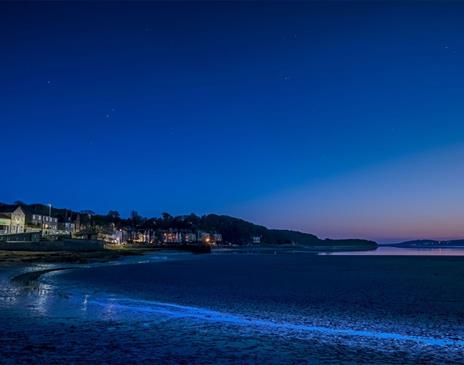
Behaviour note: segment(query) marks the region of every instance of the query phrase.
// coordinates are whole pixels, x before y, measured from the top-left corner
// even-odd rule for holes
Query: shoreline
[[[142,248],[136,248],[106,249],[102,251],[84,251],[80,252],[72,251],[8,251],[0,250],[0,269],[5,269],[8,271],[19,268],[26,269],[31,269],[32,271],[21,272],[9,279],[10,283],[27,287],[36,285],[40,278],[47,273],[59,271],[89,268],[96,267],[91,264],[102,264],[119,261],[129,257],[141,257],[147,254],[159,252],[169,252],[176,251],[171,248],[146,247]],[[46,269],[40,269],[40,266],[50,264],[54,266],[61,264],[68,264],[73,265],[68,267],[53,267]],[[182,248],[179,252],[186,252]],[[127,262],[132,265],[135,263]]]
[[[116,247],[107,247],[103,250],[97,251],[48,251],[4,250],[0,249],[0,268],[21,264],[36,263],[61,263],[84,264],[95,262],[105,262],[129,256],[138,256],[143,255],[148,252],[166,251],[188,251],[194,253],[210,253],[227,251],[244,253],[293,254],[297,254],[302,253],[320,255],[341,254],[366,254],[373,253],[380,248],[387,247],[396,247],[398,246],[393,244],[372,246],[358,245],[360,244],[343,245],[337,244],[336,240],[331,244],[316,245],[298,244],[269,244],[265,243],[259,244],[237,245],[220,245],[204,250],[192,246],[186,245],[143,246],[143,247],[130,246]],[[409,247],[397,247],[406,251]],[[440,248],[453,248],[449,246],[445,247],[441,246]]]
[[[169,246],[161,247],[145,247],[109,248],[99,251],[26,251],[0,250],[0,267],[14,266],[20,264],[45,263],[58,263],[85,264],[95,262],[105,262],[131,256],[141,256],[147,253],[163,251],[188,251],[194,253],[207,253],[203,251],[199,252],[183,247],[178,248]],[[326,252],[330,252],[347,251],[352,252],[372,250],[373,249],[356,246],[315,246],[293,245],[265,245],[237,246],[220,246],[214,249],[210,252],[225,250],[244,252],[262,252],[269,251],[283,253],[298,251],[301,250],[310,253],[316,254]]]
[[[131,256],[141,256],[146,253],[160,251],[159,249],[149,248],[132,248],[130,249],[106,249],[102,251],[79,252],[73,251],[8,251],[0,250],[0,267],[9,267],[24,264],[47,263],[56,263],[85,264],[95,262],[105,262]]]
[[[23,273],[13,277],[10,281],[15,284],[18,284],[22,286],[31,286],[35,285],[42,275],[52,272],[61,271],[65,270],[76,269],[76,267],[62,267],[58,268],[46,269]]]
[[[126,257],[137,256],[142,256],[147,253],[155,252],[160,250],[141,248],[139,249],[107,249],[103,251],[82,252],[70,251],[8,251],[0,250],[0,269],[5,269],[8,271],[20,268],[33,270],[24,272],[24,270],[9,279],[10,283],[26,287],[36,285],[40,278],[47,273],[66,270],[86,268],[85,264],[92,264],[105,263],[122,259]],[[69,264],[74,266],[66,267],[54,267],[46,269],[42,269],[34,270],[35,266],[39,266],[43,264]]]

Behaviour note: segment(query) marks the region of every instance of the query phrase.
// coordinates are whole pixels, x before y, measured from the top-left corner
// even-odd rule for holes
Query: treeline
[[[114,224],[116,228],[120,228],[166,230],[170,229],[177,230],[206,231],[221,233],[224,241],[236,244],[249,244],[254,236],[260,237],[262,243],[273,244],[289,244],[294,243],[306,245],[349,246],[376,247],[376,243],[372,241],[362,240],[323,240],[311,234],[288,230],[269,229],[263,226],[254,224],[241,219],[223,215],[210,214],[201,216],[194,214],[175,216],[165,212],[159,217],[145,218],[133,210],[128,218],[122,218],[118,211],[112,209],[105,215],[96,214],[92,211],[82,211],[78,212],[67,209],[62,209],[51,207],[51,215],[62,221],[74,220],[79,216],[80,223],[86,226],[107,226]],[[29,214],[49,214],[49,206],[41,204],[26,204],[22,202],[16,202]]]

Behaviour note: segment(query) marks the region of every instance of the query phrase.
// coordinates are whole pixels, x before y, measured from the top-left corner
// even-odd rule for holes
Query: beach
[[[48,272],[37,280],[37,285],[20,294],[2,296],[0,321],[3,332],[0,341],[0,351],[5,363],[61,363],[107,362],[118,363],[290,363],[460,363],[464,353],[464,257],[322,256],[310,254],[246,254],[224,252],[210,255],[165,255],[157,252],[144,261]],[[6,299],[17,301],[10,305]]]
[[[153,249],[149,250],[139,249],[107,249],[100,251],[75,251],[71,252],[65,251],[8,251],[0,250],[0,267],[16,266],[23,264],[46,263],[77,263],[81,264],[90,262],[99,261],[103,262],[106,261],[115,260],[125,256],[142,255],[143,253],[153,251]]]

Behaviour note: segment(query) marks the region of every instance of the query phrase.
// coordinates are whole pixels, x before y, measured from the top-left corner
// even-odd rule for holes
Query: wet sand
[[[365,364],[460,363],[464,356],[464,257],[364,257],[342,256],[214,254],[156,263],[93,268],[47,274],[40,281],[47,285],[59,287],[63,296],[58,300],[46,295],[39,299],[32,315],[20,310],[2,311],[0,322],[3,331],[0,337],[0,354],[6,363],[87,363],[216,363],[226,364],[247,363],[311,363],[361,363]],[[70,309],[78,309],[60,313],[64,307]]]
[[[430,319],[443,321],[443,326],[452,319],[457,326],[464,326],[464,257],[386,257],[290,255],[215,255],[191,260],[165,261],[159,265],[150,264],[137,266],[129,265],[118,267],[117,276],[112,268],[102,267],[74,273],[62,273],[63,279],[75,279],[90,286],[121,293],[136,293],[145,299],[153,299],[189,305],[210,306],[216,308],[233,310],[236,303],[240,306],[245,303],[258,311],[271,308],[284,313],[310,313],[324,316],[325,312],[351,313],[355,312],[364,317],[407,320],[424,323]]]

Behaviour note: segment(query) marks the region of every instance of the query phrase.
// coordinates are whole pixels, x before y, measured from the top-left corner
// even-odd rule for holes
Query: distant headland
[[[389,246],[403,248],[460,248],[464,247],[464,239],[446,240],[440,240],[423,239],[419,240],[415,240],[407,241],[385,245],[383,246]]]

